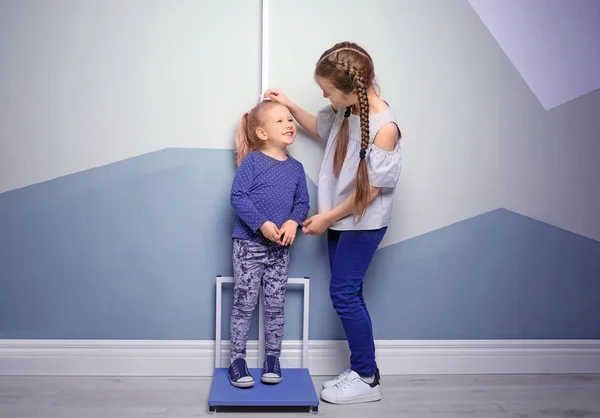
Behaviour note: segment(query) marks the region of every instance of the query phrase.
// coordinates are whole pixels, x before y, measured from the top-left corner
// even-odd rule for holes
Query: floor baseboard
[[[179,341],[165,340],[22,340],[0,339],[0,375],[117,376],[212,376],[214,369],[214,340]],[[381,375],[466,374],[600,373],[600,340],[377,340],[376,345],[377,360]],[[348,367],[349,351],[346,341],[332,340],[315,340],[309,342],[309,369],[312,375],[335,375]],[[301,341],[284,341],[281,358],[282,367],[301,367]],[[257,341],[249,341],[247,359],[250,367],[257,367]],[[223,368],[227,365],[229,342],[223,341],[222,350]]]

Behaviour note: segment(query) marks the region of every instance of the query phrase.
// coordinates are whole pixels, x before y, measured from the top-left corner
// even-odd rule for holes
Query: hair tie
[[[366,153],[366,149],[361,149],[360,152],[360,157],[361,161],[363,159],[365,159]]]
[[[346,109],[344,115],[345,118],[348,118],[351,114],[351,108],[349,107],[347,108]]]

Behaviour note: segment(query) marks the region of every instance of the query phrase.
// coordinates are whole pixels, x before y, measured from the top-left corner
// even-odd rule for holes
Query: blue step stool
[[[303,321],[302,362],[300,368],[282,368],[282,380],[279,384],[273,385],[263,384],[260,380],[265,349],[264,324],[264,310],[262,289],[259,296],[259,312],[258,359],[257,364],[262,367],[249,369],[255,381],[254,388],[236,388],[230,383],[227,375],[229,356],[223,359],[221,353],[221,313],[222,287],[223,283],[234,283],[233,277],[216,276],[216,323],[215,346],[215,366],[212,384],[208,400],[208,413],[218,412],[218,408],[237,408],[241,407],[254,408],[301,408],[313,413],[318,413],[319,400],[308,369],[308,335],[310,282],[308,278],[288,278],[288,284],[303,284]]]

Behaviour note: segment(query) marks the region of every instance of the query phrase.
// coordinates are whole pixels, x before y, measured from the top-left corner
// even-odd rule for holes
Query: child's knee
[[[337,311],[346,309],[353,306],[353,305],[360,304],[360,300],[358,292],[353,292],[346,289],[342,291],[336,291],[336,289],[330,289],[330,298],[332,302],[333,306]]]
[[[266,315],[270,315],[274,316],[279,315],[284,313],[284,305],[282,304],[278,304],[274,305],[266,305],[264,309]]]
[[[275,293],[265,296],[264,303],[265,310],[283,310],[285,303],[285,293]]]

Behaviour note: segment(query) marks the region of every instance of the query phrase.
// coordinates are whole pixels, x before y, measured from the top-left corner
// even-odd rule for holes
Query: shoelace
[[[343,372],[338,376],[337,375],[336,381],[337,379],[339,384],[339,381],[345,380],[347,376],[351,373],[351,370],[349,369],[347,369]]]
[[[342,390],[347,388],[353,385],[356,379],[350,379],[346,378],[338,382],[336,385],[338,388],[338,389]]]
[[[274,365],[273,370],[275,374],[279,374],[280,370],[280,364],[278,359],[274,361]],[[266,359],[264,362],[263,368],[263,372],[266,373],[268,372],[268,364]]]

